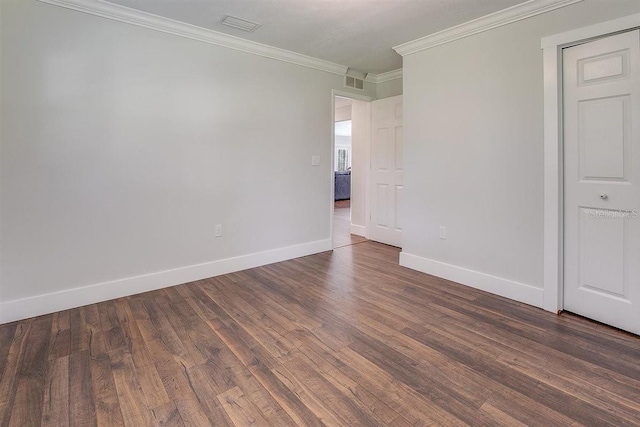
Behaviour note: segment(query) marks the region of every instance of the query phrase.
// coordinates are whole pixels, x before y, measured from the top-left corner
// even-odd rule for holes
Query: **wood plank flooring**
[[[360,426],[640,426],[640,338],[569,314],[556,315],[398,266],[398,249],[366,241],[329,252],[0,326],[0,426],[8,426]]]

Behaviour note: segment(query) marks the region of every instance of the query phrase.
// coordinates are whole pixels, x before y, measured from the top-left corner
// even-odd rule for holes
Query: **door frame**
[[[329,168],[331,188],[330,189],[329,212],[330,236],[333,251],[335,243],[333,240],[334,222],[335,187],[335,176],[334,172],[335,152],[335,97],[337,96],[367,102],[372,102],[375,98],[350,92],[333,89],[331,91],[331,145],[330,164]],[[368,237],[369,231],[369,222],[368,218],[369,212],[369,198],[365,196],[365,208],[367,217],[366,226],[366,237]],[[369,176],[370,172],[367,170],[365,180],[368,185],[369,182]]]
[[[563,56],[563,49],[607,36],[640,28],[640,13],[542,38],[541,46],[543,51],[544,79],[544,243],[543,309],[556,313],[563,311],[564,261],[564,189],[563,172],[564,165],[563,150]]]

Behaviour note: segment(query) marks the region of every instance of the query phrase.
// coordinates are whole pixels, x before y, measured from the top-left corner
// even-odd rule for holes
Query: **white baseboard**
[[[350,226],[350,233],[356,235],[361,236],[366,238],[366,227],[360,225],[352,224]]]
[[[459,283],[468,286],[531,305],[542,308],[543,304],[543,289],[506,279],[434,260],[421,257],[403,252],[400,253],[400,265],[412,269]]]
[[[0,303],[0,324],[11,322],[50,313],[136,294],[243,270],[299,257],[332,250],[332,244],[331,239],[323,240],[225,259],[144,275],[108,282],[15,300]]]

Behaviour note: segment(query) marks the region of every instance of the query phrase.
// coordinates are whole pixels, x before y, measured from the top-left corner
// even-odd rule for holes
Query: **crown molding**
[[[409,42],[396,46],[393,49],[399,54],[404,56],[428,49],[476,34],[551,11],[577,3],[584,1],[582,0],[530,0],[525,2],[479,18]]]
[[[343,76],[346,74],[348,67],[286,50],[270,46],[185,23],[100,0],[37,0],[49,4],[142,27],[232,49],[256,55],[302,66]]]
[[[589,39],[600,37],[603,35],[624,31],[635,28],[640,28],[640,13],[636,14],[630,15],[619,18],[572,30],[562,33],[545,37],[541,41],[541,49],[554,48],[560,46],[578,42],[583,42]]]
[[[366,79],[367,73],[362,72],[350,69],[348,69],[346,73],[347,76],[349,76],[364,80]]]
[[[389,72],[378,74],[368,74],[365,80],[368,82],[377,84],[399,79],[403,78],[403,69],[401,68]]]

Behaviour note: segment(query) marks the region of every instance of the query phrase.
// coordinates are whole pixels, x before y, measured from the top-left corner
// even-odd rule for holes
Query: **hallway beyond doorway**
[[[333,240],[333,244],[334,248],[365,242],[367,239],[363,237],[356,235],[350,233],[350,200],[341,200],[335,202],[334,209]]]

